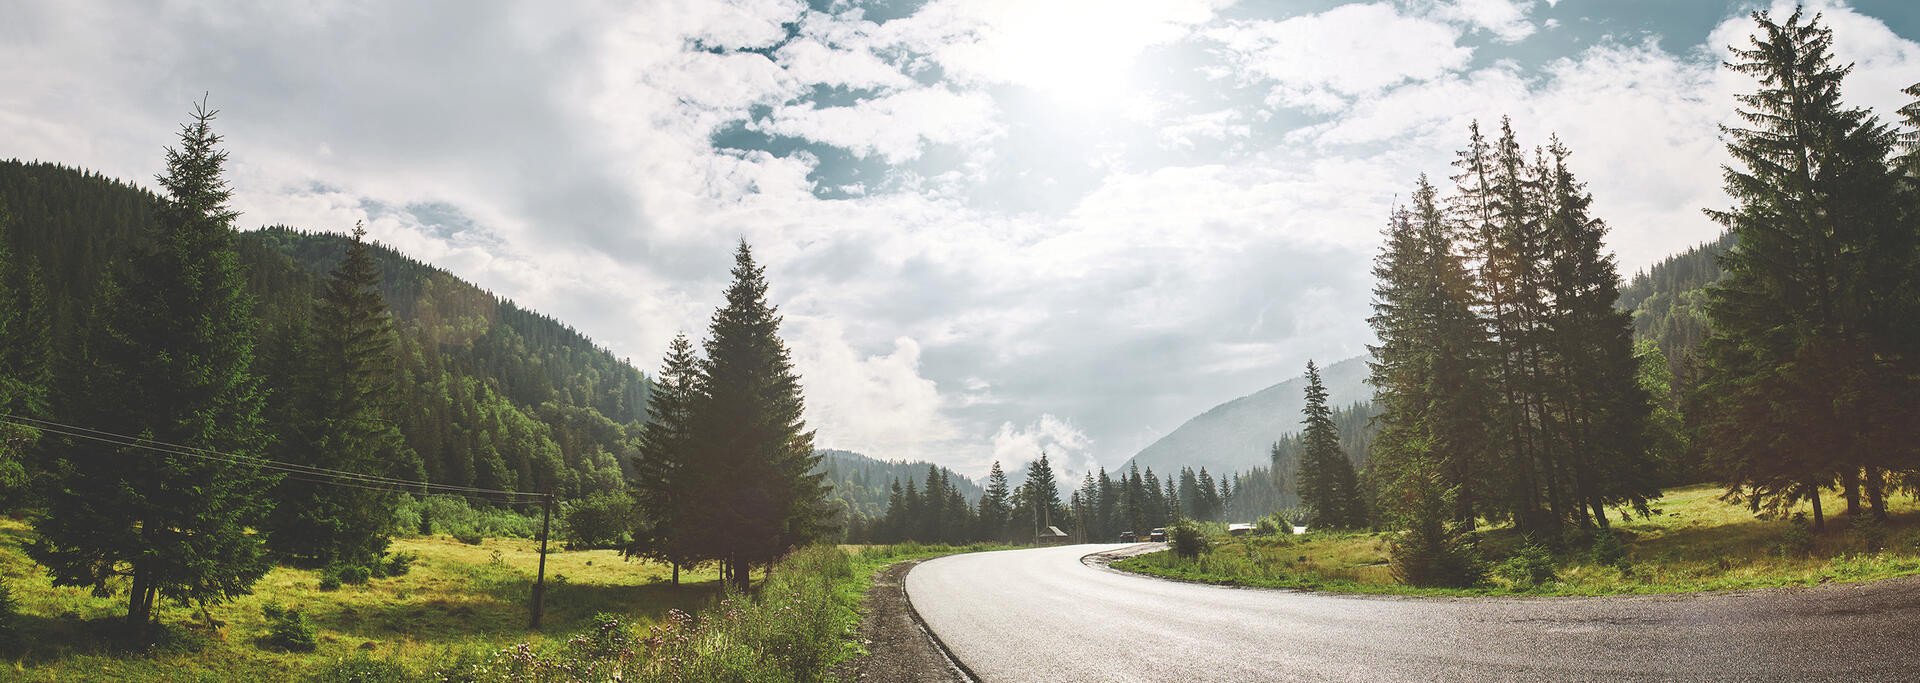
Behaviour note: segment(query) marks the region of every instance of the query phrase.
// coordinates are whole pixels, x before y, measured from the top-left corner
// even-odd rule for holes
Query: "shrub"
[[[568,505],[560,521],[568,549],[594,549],[622,547],[627,542],[632,515],[632,502],[624,493],[602,492]]]
[[[485,541],[485,536],[476,531],[462,531],[454,534],[454,538],[462,543],[470,545],[480,545]]]
[[[353,657],[339,660],[316,673],[308,679],[316,683],[405,683],[414,679],[406,667],[394,661],[372,659],[362,653]]]
[[[398,552],[388,556],[385,563],[387,575],[396,577],[405,575],[410,572],[411,567],[418,559],[417,554],[406,552]]]
[[[1813,552],[1815,545],[1815,539],[1810,526],[1802,518],[1795,518],[1782,533],[1775,547],[1776,554],[1786,557],[1799,555],[1803,556]]]
[[[18,607],[9,587],[0,580],[0,649],[9,649],[15,641],[18,616]]]
[[[1617,567],[1625,567],[1628,551],[1627,547],[1610,531],[1603,530],[1595,536],[1589,551],[1591,561],[1597,565]]]
[[[364,584],[373,576],[369,568],[359,565],[341,565],[327,569],[329,573],[336,577],[340,583],[357,585]]]
[[[1884,525],[1878,520],[1868,514],[1860,514],[1852,519],[1850,525],[1850,533],[1858,545],[1866,552],[1876,552],[1881,550],[1886,546],[1888,533]]]
[[[1181,519],[1169,526],[1167,532],[1169,542],[1175,554],[1185,558],[1195,558],[1207,550],[1210,544],[1208,538],[1200,526],[1191,520]]]
[[[331,591],[338,590],[342,584],[338,573],[332,568],[322,569],[320,576],[318,586],[319,590],[324,591]]]
[[[1496,567],[1495,574],[1515,584],[1529,587],[1541,585],[1557,578],[1557,562],[1548,549],[1529,540],[1516,547],[1510,556]]]
[[[258,640],[263,647],[293,652],[312,652],[317,648],[316,629],[309,619],[297,609],[285,609],[277,603],[270,602],[262,607],[262,612],[268,622],[268,631]]]

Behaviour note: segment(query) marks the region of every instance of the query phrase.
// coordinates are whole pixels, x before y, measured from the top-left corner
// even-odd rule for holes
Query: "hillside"
[[[896,481],[904,485],[910,481],[924,483],[931,462],[882,460],[851,451],[824,449],[815,452],[823,456],[818,471],[826,472],[826,482],[833,487],[832,498],[845,502],[848,510],[860,519],[874,519],[886,514],[891,486]],[[959,490],[970,504],[976,504],[984,492],[980,485],[946,468],[939,468],[947,473],[950,485]]]
[[[1720,280],[1724,274],[1717,261],[1718,256],[1730,250],[1734,244],[1733,233],[1725,233],[1718,239],[1666,258],[1649,269],[1637,273],[1621,291],[1618,307],[1633,311],[1634,333],[1637,340],[1652,339],[1667,357],[1674,373],[1682,386],[1688,384],[1687,356],[1707,337],[1705,286]]]
[[[1182,467],[1205,468],[1212,472],[1225,473],[1269,466],[1272,446],[1285,435],[1299,431],[1304,398],[1305,377],[1293,378],[1246,396],[1224,403],[1188,420],[1172,432],[1151,444],[1114,471],[1125,471],[1135,463],[1143,470],[1151,466],[1156,472],[1176,472]],[[1330,405],[1346,405],[1370,399],[1371,391],[1364,383],[1368,370],[1364,356],[1339,361],[1322,369],[1323,380],[1328,390]]]
[[[549,487],[567,498],[621,488],[633,429],[644,419],[648,384],[643,374],[559,321],[521,308],[447,272],[377,245],[371,250],[382,273],[381,291],[396,319],[402,432],[433,482],[532,491]],[[17,224],[19,248],[16,258],[37,263],[45,279],[56,350],[76,349],[86,334],[95,290],[121,255],[142,245],[141,226],[149,220],[154,196],[142,188],[83,170],[17,160],[0,162],[0,200]],[[275,227],[237,233],[234,246],[245,269],[258,321],[255,369],[269,388],[285,385],[288,359],[296,353],[319,283],[344,254],[347,236]]]

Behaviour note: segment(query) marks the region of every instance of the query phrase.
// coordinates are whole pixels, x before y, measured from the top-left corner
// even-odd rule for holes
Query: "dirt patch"
[[[875,575],[872,586],[860,606],[864,615],[860,628],[862,642],[868,653],[843,662],[829,671],[829,680],[852,681],[860,680],[911,683],[945,682],[966,683],[972,680],[951,660],[913,614],[904,589],[906,574],[922,560],[909,560],[890,565]]]

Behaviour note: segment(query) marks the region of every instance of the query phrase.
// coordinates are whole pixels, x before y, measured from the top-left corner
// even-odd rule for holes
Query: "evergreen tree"
[[[1054,474],[1046,455],[1043,451],[1038,460],[1030,462],[1022,489],[1025,494],[1023,511],[1031,522],[1037,519],[1037,526],[1022,533],[1045,532],[1047,526],[1057,526],[1068,518],[1063,506]]]
[[[650,419],[639,431],[639,445],[631,464],[634,474],[632,489],[639,519],[634,523],[634,544],[622,554],[651,558],[673,564],[676,584],[680,567],[694,564],[698,559],[691,518],[698,503],[691,495],[696,453],[693,442],[694,410],[700,404],[703,390],[699,361],[687,336],[681,332],[670,343],[659,377],[650,395],[648,410]],[[896,502],[901,494],[896,481],[892,493]]]
[[[1816,529],[1825,523],[1818,492],[1837,483],[1843,490],[1849,511],[1858,511],[1863,488],[1875,516],[1884,516],[1885,472],[1913,461],[1912,415],[1918,412],[1906,340],[1894,341],[1913,311],[1915,235],[1894,216],[1896,182],[1886,163],[1893,136],[1865,110],[1841,104],[1841,82],[1851,69],[1831,64],[1831,31],[1797,10],[1782,24],[1763,11],[1752,14],[1760,33],[1725,66],[1759,81],[1756,92],[1739,96],[1741,119],[1752,128],[1723,127],[1736,167],[1725,169],[1726,188],[1736,207],[1706,212],[1736,235],[1738,245],[1720,260],[1728,276],[1709,290],[1713,332],[1703,351],[1706,368],[1687,411],[1699,434],[1692,443],[1702,448],[1733,496],[1761,509],[1812,501]]]
[[[249,373],[253,351],[253,301],[244,289],[222,168],[226,158],[210,125],[216,113],[201,107],[181,130],[180,147],[167,149],[167,172],[157,178],[168,195],[158,206],[144,246],[131,258],[126,286],[109,286],[100,335],[88,344],[89,380],[61,405],[87,407],[61,420],[245,459],[263,454],[262,395],[258,380]],[[197,458],[136,449],[66,443],[53,450],[47,514],[35,523],[38,539],[29,553],[48,570],[56,586],[90,586],[102,594],[116,589],[115,576],[131,577],[128,621],[143,629],[152,619],[156,598],[206,603],[245,594],[270,566],[260,536],[251,533],[271,506],[266,494],[275,480],[259,467],[221,457]]]
[[[978,504],[979,536],[984,539],[995,542],[1004,542],[1008,537],[1008,520],[1011,512],[1010,506],[1008,482],[999,462],[995,460],[992,465],[988,478],[988,484]]]
[[[388,309],[378,290],[380,276],[364,242],[365,230],[357,224],[344,258],[330,276],[315,312],[314,368],[308,389],[317,393],[314,431],[306,435],[282,435],[282,441],[309,435],[313,440],[289,444],[293,463],[383,477],[418,479],[425,475],[417,456],[404,440],[396,420],[399,409],[393,350],[394,334]],[[331,486],[287,478],[275,488],[275,510],[266,523],[269,547],[282,556],[313,565],[368,566],[378,561],[388,545],[397,494],[360,487]]]
[[[1362,528],[1366,526],[1366,512],[1362,509],[1357,477],[1347,456],[1341,451],[1331,414],[1326,404],[1327,394],[1316,365],[1310,360],[1307,367],[1306,403],[1303,413],[1305,417],[1303,434],[1304,448],[1297,476],[1302,503],[1312,510],[1315,525],[1334,528]]]
[[[733,281],[726,293],[726,304],[713,315],[703,365],[706,394],[695,412],[695,442],[700,453],[693,491],[707,509],[700,534],[711,556],[722,561],[734,586],[747,587],[749,567],[771,563],[792,548],[811,542],[828,532],[823,474],[814,471],[821,457],[812,451],[812,434],[802,423],[803,402],[786,346],[777,335],[780,319],[768,301],[764,269],[754,262],[749,246],[742,240],[735,254]]]
[[[0,418],[45,419],[49,406],[48,388],[52,378],[49,309],[37,262],[31,261],[17,246],[19,231],[5,205],[0,202]],[[38,430],[9,421],[0,421],[0,510],[12,509],[24,503],[28,480],[27,452],[38,440]]]

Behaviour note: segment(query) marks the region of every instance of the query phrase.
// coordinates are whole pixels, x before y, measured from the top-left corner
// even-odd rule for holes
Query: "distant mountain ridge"
[[[1205,468],[1214,473],[1236,472],[1269,465],[1272,446],[1284,436],[1300,431],[1306,381],[1302,375],[1219,405],[1190,419],[1119,466],[1121,472],[1136,464],[1143,470],[1151,466],[1157,473],[1176,472],[1182,467]],[[1371,390],[1364,384],[1368,373],[1366,357],[1360,355],[1321,368],[1322,379],[1328,390],[1330,406],[1343,406],[1371,400]]]
[[[904,487],[911,481],[918,487],[924,486],[928,467],[936,465],[923,461],[884,460],[850,451],[831,449],[816,449],[815,453],[823,457],[816,470],[826,473],[826,482],[834,488],[829,498],[844,501],[848,510],[860,518],[870,520],[884,515],[887,510],[892,484],[897,481]],[[984,492],[979,484],[945,467],[938,468],[948,476],[950,484],[961,492],[969,504],[976,504]]]

